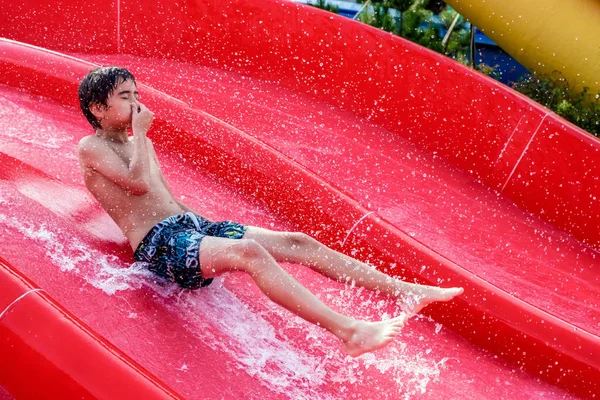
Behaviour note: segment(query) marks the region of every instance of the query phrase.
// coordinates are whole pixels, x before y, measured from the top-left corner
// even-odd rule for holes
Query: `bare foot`
[[[342,341],[345,350],[351,357],[356,357],[364,353],[376,350],[385,346],[391,342],[401,331],[408,318],[406,314],[402,313],[401,315],[389,320],[377,322],[373,322],[357,321],[352,333],[348,341]]]
[[[411,308],[411,312],[415,314],[419,313],[424,307],[433,302],[440,301],[448,301],[464,292],[463,287],[449,288],[441,288],[433,286],[422,286],[415,289],[405,295],[405,301]]]

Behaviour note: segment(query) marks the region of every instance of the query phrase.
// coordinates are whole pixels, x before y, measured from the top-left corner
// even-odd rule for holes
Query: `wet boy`
[[[95,134],[82,138],[77,149],[81,172],[87,187],[129,240],[135,260],[147,262],[153,272],[188,289],[196,289],[210,284],[214,277],[229,271],[241,271],[249,274],[263,293],[275,302],[308,321],[327,330],[339,338],[346,353],[355,356],[383,347],[399,334],[408,317],[404,313],[390,320],[375,322],[360,321],[333,311],[279,266],[278,262],[301,263],[337,281],[350,280],[371,290],[377,290],[391,297],[412,295],[419,299],[414,312],[434,301],[446,301],[463,292],[462,288],[445,289],[407,283],[388,276],[361,262],[329,248],[304,233],[275,231],[230,221],[213,222],[199,215],[175,197],[163,175],[151,140],[146,136],[154,115],[139,99],[135,79],[129,71],[116,67],[102,67],[89,72],[80,83],[79,96],[82,111],[95,130]]]

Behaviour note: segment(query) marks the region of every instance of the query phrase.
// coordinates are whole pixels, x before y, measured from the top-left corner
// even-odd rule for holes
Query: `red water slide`
[[[600,299],[598,182],[599,141],[519,94],[486,77],[437,54],[372,27],[310,7],[285,1],[171,2],[96,1],[4,4],[0,20],[0,163],[0,398],[288,398],[443,399],[595,397],[600,391]],[[177,196],[212,221],[229,219],[269,229],[306,232],[337,251],[353,256],[395,277],[444,286],[464,286],[465,294],[451,303],[432,305],[407,325],[399,339],[385,349],[353,359],[344,355],[334,337],[270,302],[245,274],[228,274],[203,290],[187,291],[160,280],[133,261],[127,240],[84,187],[74,151],[80,138],[93,132],[78,108],[76,89],[85,72],[98,65],[120,65],[134,72],[143,101],[156,115],[151,133],[162,168]],[[334,282],[301,265],[281,264],[333,309],[364,319],[381,320],[399,313],[401,305],[355,286]]]

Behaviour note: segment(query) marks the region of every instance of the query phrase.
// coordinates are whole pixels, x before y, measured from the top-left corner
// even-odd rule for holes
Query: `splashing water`
[[[397,387],[385,389],[395,393],[394,398],[409,398],[413,395],[425,393],[428,383],[437,379],[447,359],[436,361],[423,354],[410,354],[406,345],[399,340],[378,353],[367,353],[356,359],[333,350],[337,342],[328,332],[297,317],[265,298],[266,313],[258,313],[249,309],[248,305],[223,285],[227,275],[216,278],[212,285],[197,291],[182,290],[177,285],[160,281],[140,262],[129,264],[112,255],[104,254],[57,227],[52,227],[47,224],[0,214],[0,225],[14,229],[29,239],[43,246],[51,261],[63,272],[76,274],[94,287],[111,296],[120,292],[148,287],[159,296],[154,298],[175,315],[187,322],[182,327],[216,351],[226,353],[238,363],[237,367],[259,380],[262,384],[275,392],[293,399],[340,398],[322,391],[333,384],[340,386],[340,392],[348,391],[347,385],[359,383],[366,369],[390,377]],[[373,318],[386,318],[384,302],[368,299],[352,303],[352,298],[364,298],[363,289],[351,287],[345,290],[324,289],[325,296],[342,309],[353,307],[352,314],[368,314]],[[309,351],[296,348],[294,339],[287,335],[290,330],[301,331],[310,344]],[[278,328],[268,321],[274,315],[285,321],[285,326]],[[330,296],[330,291],[338,291],[339,296]],[[3,204],[10,203],[10,199],[2,197]],[[131,311],[126,317],[133,318]],[[397,307],[392,313],[400,312]]]

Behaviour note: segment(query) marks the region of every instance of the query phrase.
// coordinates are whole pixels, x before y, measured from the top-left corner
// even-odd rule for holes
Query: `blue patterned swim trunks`
[[[206,236],[212,236],[235,239],[241,239],[248,226],[228,220],[220,222],[214,222],[191,212],[170,216],[153,227],[144,238],[134,252],[135,261],[150,263],[149,270],[170,281],[175,282],[187,289],[196,289],[207,286],[211,283],[213,279],[204,279],[201,272],[199,254],[200,242]]]

